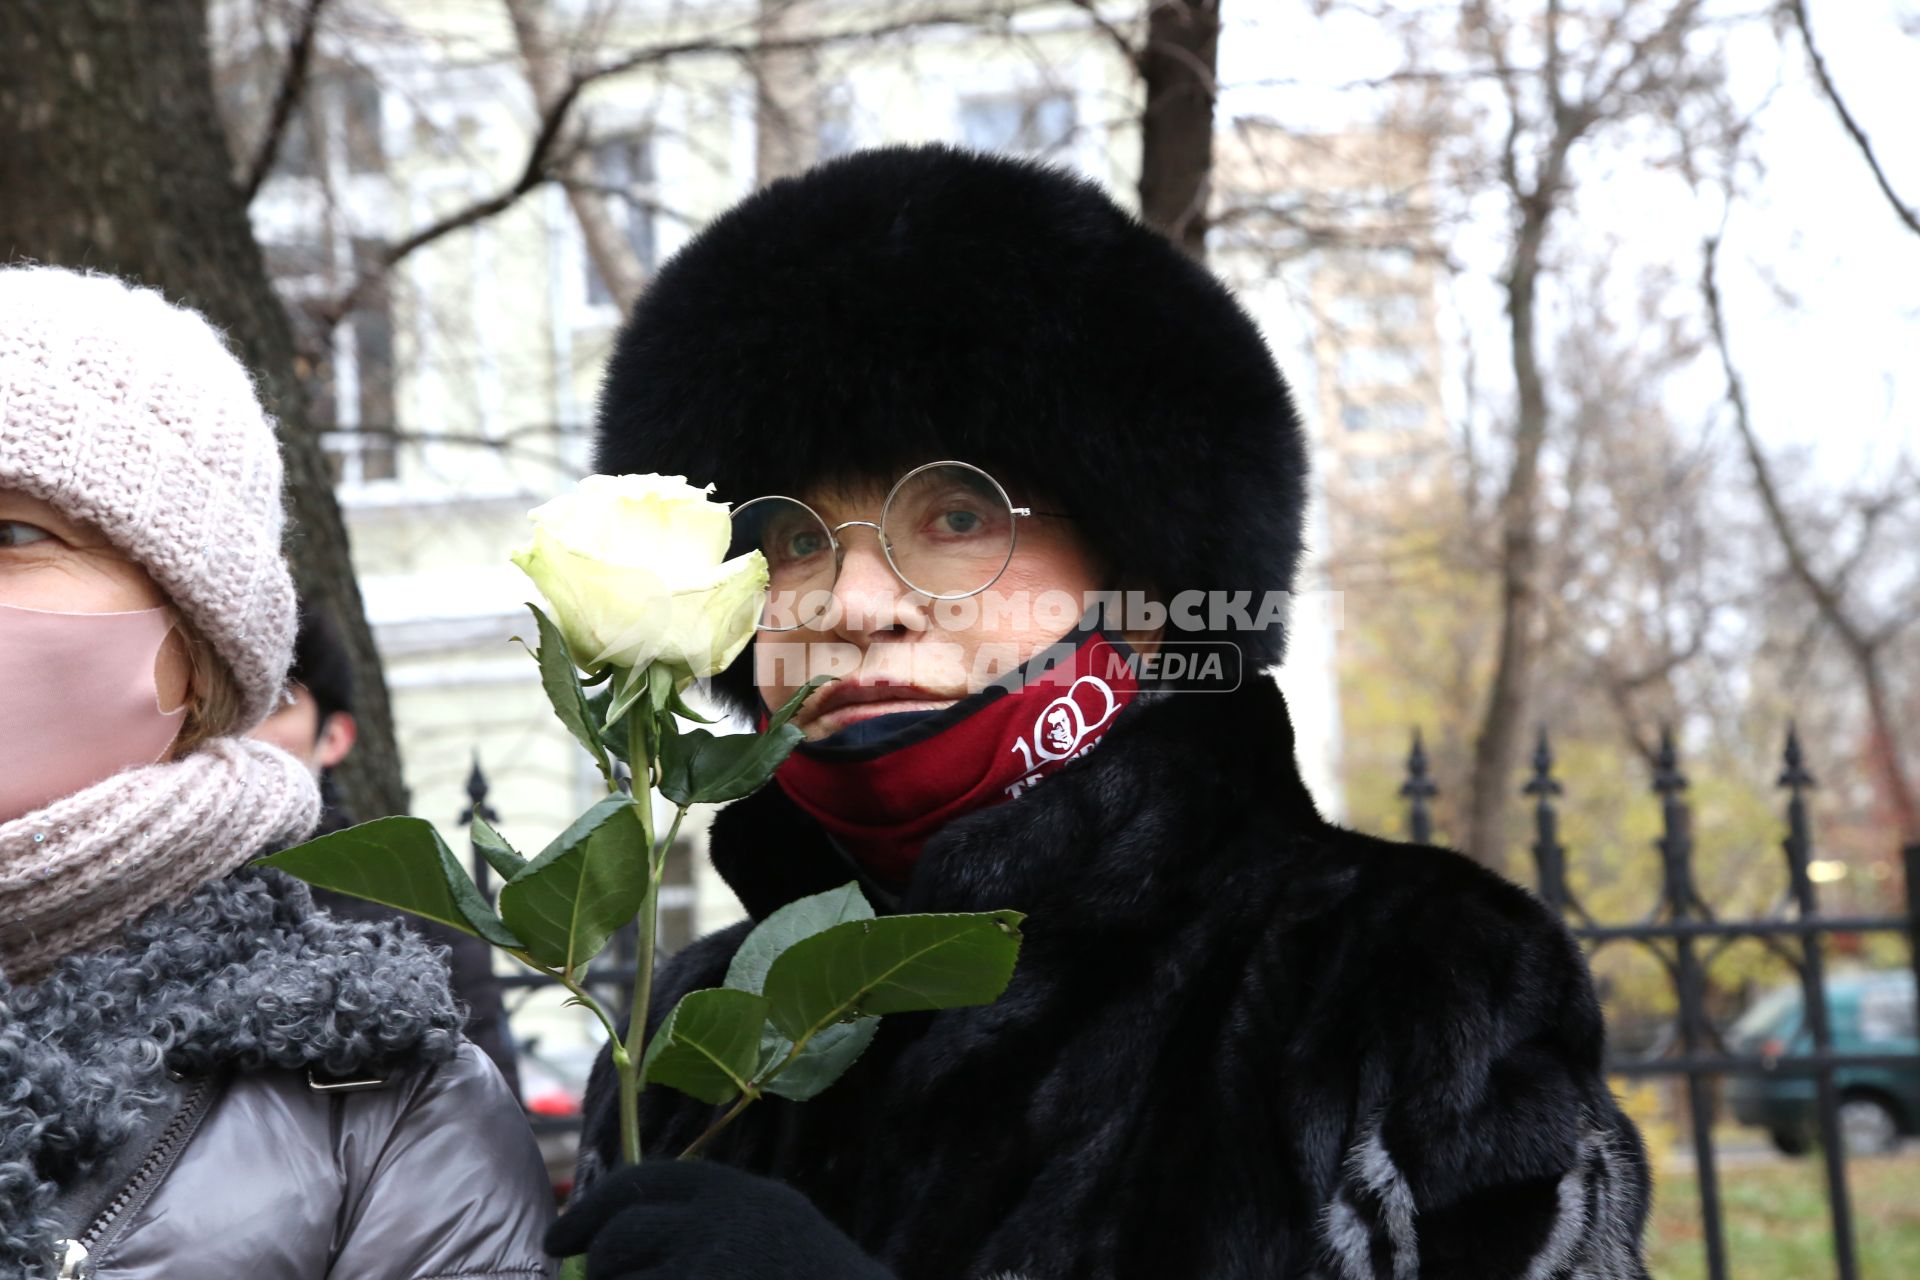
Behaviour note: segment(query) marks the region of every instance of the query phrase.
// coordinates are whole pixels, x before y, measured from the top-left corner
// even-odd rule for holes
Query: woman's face
[[[792,721],[810,739],[822,739],[866,718],[901,712],[942,709],[1008,673],[1074,629],[1087,594],[1103,589],[1102,573],[1070,520],[1041,516],[1020,520],[1013,557],[988,592],[968,600],[937,602],[910,590],[891,569],[874,530],[861,526],[839,530],[845,556],[832,590],[833,606],[823,623],[787,631],[761,631],[755,643],[756,685],[768,708],[780,708],[808,679],[820,675],[838,676],[812,694]],[[889,491],[885,485],[864,484],[798,495],[832,527],[851,520],[878,521]]]
[[[115,547],[94,527],[66,516],[44,501],[0,487],[0,605],[50,612],[91,613],[137,612],[171,603],[145,570]],[[155,673],[160,708],[171,711],[187,702],[191,687],[191,666],[182,636],[176,631],[170,634],[157,656]]]

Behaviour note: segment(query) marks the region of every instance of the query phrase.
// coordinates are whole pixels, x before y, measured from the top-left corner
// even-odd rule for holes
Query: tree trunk
[[[1920,844],[1920,798],[1908,776],[1901,728],[1888,692],[1879,648],[1870,644],[1849,649],[1861,679],[1871,727],[1870,760],[1880,772],[1902,845]]]
[[[1220,0],[1150,0],[1147,46],[1139,55],[1139,68],[1147,92],[1142,124],[1142,160],[1139,186],[1141,217],[1197,260],[1205,260],[1209,214],[1218,45],[1220,29]]]
[[[608,213],[607,197],[591,189],[597,178],[590,154],[574,148],[558,168],[571,209],[580,228],[589,258],[623,313],[629,312],[645,284],[646,271]],[[567,88],[568,73],[558,52],[553,47],[543,0],[506,0],[506,5],[538,111],[544,117],[556,110]]]
[[[818,57],[812,49],[764,49],[751,55],[744,64],[755,83],[756,182],[761,186],[808,170],[818,159],[820,118]],[[805,38],[810,16],[789,0],[760,0],[755,39],[768,45]]]
[[[203,0],[10,0],[0,6],[0,253],[47,263],[96,268],[135,279],[203,312],[229,335],[279,421],[293,526],[288,549],[303,597],[336,617],[352,653],[357,679],[360,744],[337,775],[344,801],[362,818],[403,811],[406,803],[385,685],[349,557],[348,539],[317,436],[307,421],[304,395],[294,372],[290,322],[266,275],[217,115]]]
[[[1499,509],[1501,595],[1499,644],[1493,680],[1476,739],[1470,784],[1466,852],[1486,866],[1499,870],[1506,862],[1508,818],[1526,736],[1525,716],[1530,682],[1537,656],[1539,545],[1537,503],[1540,456],[1547,430],[1547,406],[1537,347],[1536,302],[1540,253],[1552,196],[1521,200],[1524,211],[1507,280],[1510,345],[1518,398],[1513,457]]]

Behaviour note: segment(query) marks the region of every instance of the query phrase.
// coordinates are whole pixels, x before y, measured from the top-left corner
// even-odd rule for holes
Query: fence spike
[[[1817,785],[1814,777],[1806,767],[1803,749],[1797,733],[1797,725],[1790,720],[1783,756],[1783,769],[1777,783],[1778,787],[1796,790],[1810,788]]]
[[[1438,792],[1429,775],[1429,761],[1420,729],[1416,728],[1413,732],[1411,749],[1407,758],[1407,776],[1398,793],[1404,797],[1430,798]]]
[[[471,768],[465,784],[468,804],[458,820],[463,825],[470,824],[477,816],[491,823],[497,822],[498,815],[487,802],[490,794],[490,781],[485,774],[477,750],[473,754]]]
[[[1543,724],[1538,730],[1535,748],[1532,757],[1532,775],[1523,788],[1523,794],[1542,797],[1562,794],[1562,786],[1553,775],[1554,758],[1547,729]]]
[[[1856,1275],[1850,1194],[1848,1188],[1839,1089],[1832,1067],[1823,1065],[1815,1074],[1815,1110],[1824,1161],[1836,1259],[1841,1277],[1849,1279]],[[1820,915],[1817,890],[1811,874],[1815,853],[1805,791],[1813,785],[1794,723],[1790,722],[1778,786],[1788,791],[1787,812],[1788,832],[1781,846],[1786,857],[1790,890],[1803,921]],[[1803,1026],[1810,1032],[1816,1053],[1829,1053],[1835,1047],[1822,939],[1814,933],[1803,940],[1801,962]]]
[[[1412,744],[1407,760],[1407,777],[1397,793],[1408,801],[1408,822],[1410,839],[1417,844],[1430,844],[1432,835],[1431,816],[1427,803],[1439,790],[1428,774],[1428,759],[1420,729],[1416,727],[1413,732]]]
[[[1664,795],[1684,791],[1690,784],[1679,766],[1677,749],[1671,724],[1662,724],[1660,732],[1660,743],[1655,762],[1654,790]]]
[[[1535,839],[1532,848],[1541,897],[1556,916],[1564,913],[1569,902],[1565,876],[1565,849],[1558,839],[1558,817],[1554,799],[1563,790],[1553,774],[1554,760],[1547,728],[1543,724],[1539,729],[1532,758],[1533,774],[1524,789],[1526,794],[1535,798],[1534,813]]]

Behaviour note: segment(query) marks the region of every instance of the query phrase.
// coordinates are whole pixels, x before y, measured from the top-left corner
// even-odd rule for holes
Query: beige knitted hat
[[[243,702],[242,722],[222,729],[243,733],[270,713],[284,685],[295,629],[295,592],[283,552],[282,468],[277,441],[245,369],[202,315],[117,278],[42,267],[0,267],[0,487],[13,487],[94,525],[149,573],[226,663]]]

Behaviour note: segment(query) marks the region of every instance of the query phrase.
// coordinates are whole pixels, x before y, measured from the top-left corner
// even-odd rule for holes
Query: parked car
[[[1909,971],[1830,974],[1825,985],[1834,1051],[1880,1055],[1914,1054],[1913,1065],[1842,1067],[1833,1072],[1840,1099],[1840,1128],[1849,1153],[1879,1153],[1896,1149],[1902,1137],[1920,1132],[1920,1036],[1916,1030],[1915,978]],[[1737,1122],[1766,1129],[1778,1149],[1791,1156],[1806,1153],[1818,1138],[1817,1079],[1812,1073],[1776,1070],[1729,1077],[1725,1093]],[[1730,1029],[1729,1048],[1776,1062],[1812,1052],[1812,1034],[1805,1024],[1803,990],[1796,984],[1771,990],[1754,1003]]]

